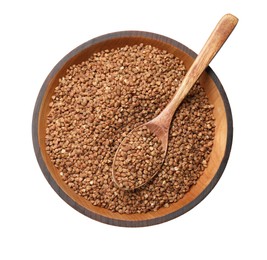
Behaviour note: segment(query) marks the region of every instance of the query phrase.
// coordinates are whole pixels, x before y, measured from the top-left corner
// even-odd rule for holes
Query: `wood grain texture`
[[[178,42],[164,36],[147,32],[135,31],[124,31],[120,32],[112,33],[95,38],[79,46],[64,57],[52,70],[46,79],[42,86],[35,104],[32,123],[32,132],[33,144],[36,156],[41,169],[45,177],[51,186],[60,197],[72,207],[81,213],[91,218],[104,223],[112,225],[130,227],[136,227],[153,225],[165,222],[175,218],[190,210],[205,198],[214,187],[220,178],[225,168],[230,154],[233,132],[232,118],[230,106],[224,90],[218,78],[209,66],[200,77],[200,82],[204,88],[208,96],[210,103],[215,106],[214,112],[216,124],[215,137],[213,149],[208,167],[198,181],[183,198],[176,203],[171,204],[169,208],[162,208],[155,212],[151,212],[143,214],[124,214],[114,213],[106,209],[94,206],[89,201],[78,195],[62,181],[58,171],[51,162],[45,150],[45,140],[46,118],[49,111],[49,102],[59,79],[64,75],[67,68],[73,64],[79,63],[87,59],[94,53],[105,49],[109,49],[142,43],[149,44],[163,50],[164,49],[185,61],[185,65],[188,69],[197,55],[185,46]]]

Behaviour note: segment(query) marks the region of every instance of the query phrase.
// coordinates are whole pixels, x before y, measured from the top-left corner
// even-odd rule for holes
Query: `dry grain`
[[[113,170],[113,174],[116,184],[121,188],[127,190],[133,190],[145,184],[149,180],[159,171],[164,159],[165,154],[161,143],[157,136],[153,133],[145,126],[141,126],[131,131],[127,136],[122,142],[119,147],[115,155],[114,159]]]
[[[166,207],[182,198],[187,191],[194,185],[207,166],[213,142],[215,129],[213,110],[202,87],[198,83],[193,87],[174,115],[170,131],[168,152],[161,170],[153,180],[141,188],[133,192],[120,190],[112,180],[111,168],[114,155],[120,143],[127,133],[138,125],[146,122],[157,116],[170,100],[178,87],[185,73],[185,67],[182,61],[174,55],[158,49],[149,45],[140,44],[96,53],[82,63],[71,66],[59,81],[50,102],[50,111],[47,117],[46,141],[46,151],[62,179],[73,191],[88,200],[94,205],[108,209],[112,211],[129,214],[155,211],[162,207]]]

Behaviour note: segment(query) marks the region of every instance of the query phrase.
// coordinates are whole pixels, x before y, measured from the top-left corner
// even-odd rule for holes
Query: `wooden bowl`
[[[198,181],[182,199],[166,208],[162,208],[155,212],[139,214],[124,214],[114,213],[108,210],[93,205],[88,201],[82,197],[74,193],[74,191],[66,185],[53,165],[45,149],[45,140],[46,118],[49,111],[49,102],[59,79],[64,75],[67,68],[74,64],[80,63],[84,61],[94,53],[105,49],[109,49],[142,43],[151,45],[160,49],[164,49],[184,60],[187,69],[192,63],[196,54],[185,46],[178,42],[163,36],[151,33],[136,31],[125,31],[104,35],[93,39],[79,46],[68,54],[55,66],[46,79],[39,93],[36,103],[33,116],[32,129],[33,143],[37,159],[44,175],[51,186],[62,199],[79,212],[95,220],[112,225],[132,227],[147,226],[161,223],[175,218],[185,213],[194,207],[205,198],[218,182],[224,170],[228,160],[231,148],[233,131],[231,109],[226,95],[221,83],[210,67],[208,67],[201,77],[200,82],[205,89],[211,104],[215,105],[214,114],[216,123],[215,138],[213,148],[208,166]]]

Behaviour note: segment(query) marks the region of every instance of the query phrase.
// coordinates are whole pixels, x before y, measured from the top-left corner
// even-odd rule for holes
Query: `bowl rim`
[[[231,108],[225,91],[219,79],[210,66],[207,67],[206,72],[214,82],[221,96],[225,108],[227,127],[227,136],[224,156],[217,171],[211,181],[199,195],[195,199],[179,209],[166,215],[155,218],[144,220],[134,220],[136,221],[110,218],[93,212],[82,206],[75,201],[59,187],[49,171],[42,156],[39,143],[38,128],[39,113],[41,108],[41,104],[49,82],[57,73],[66,62],[80,52],[95,44],[108,40],[124,37],[143,37],[162,41],[163,42],[174,46],[180,49],[193,58],[197,57],[196,53],[181,43],[168,37],[156,33],[141,31],[135,31],[120,31],[106,34],[99,36],[87,41],[75,48],[62,58],[53,68],[46,78],[39,92],[34,108],[32,120],[32,139],[34,151],[40,168],[47,181],[57,194],[69,205],[79,212],[90,218],[103,223],[116,226],[127,227],[141,227],[155,225],[171,220],[180,216],[192,209],[206,197],[216,185],[221,177],[227,164],[230,154],[232,145],[233,133],[233,122]]]

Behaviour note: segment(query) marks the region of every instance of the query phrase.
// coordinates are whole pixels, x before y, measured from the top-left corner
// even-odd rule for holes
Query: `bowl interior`
[[[94,206],[88,201],[82,197],[74,193],[62,180],[57,170],[51,162],[49,157],[45,149],[45,140],[46,118],[49,111],[49,104],[53,93],[58,81],[65,73],[66,69],[70,66],[81,62],[87,59],[94,53],[102,50],[137,44],[141,43],[148,44],[167,51],[177,56],[185,62],[186,68],[189,68],[193,61],[195,54],[179,43],[171,40],[165,37],[152,34],[145,34],[130,32],[129,33],[113,34],[104,37],[100,37],[90,41],[80,46],[66,56],[52,71],[43,85],[38,113],[37,128],[37,135],[40,154],[40,159],[44,164],[42,168],[48,180],[56,191],[63,199],[77,210],[90,217],[106,223],[125,226],[135,226],[155,224],[171,219],[182,214],[200,202],[209,192],[217,182],[222,173],[224,166],[221,165],[226,153],[228,134],[228,122],[227,113],[225,105],[225,99],[222,95],[222,90],[220,84],[215,75],[209,68],[204,72],[200,79],[200,83],[204,88],[208,96],[210,103],[214,105],[214,112],[216,127],[214,144],[210,159],[208,166],[198,181],[196,185],[192,186],[189,192],[181,199],[176,203],[171,204],[169,208],[162,208],[155,212],[151,212],[143,214],[124,214],[114,213],[108,210]],[[219,172],[220,166],[222,168]]]

